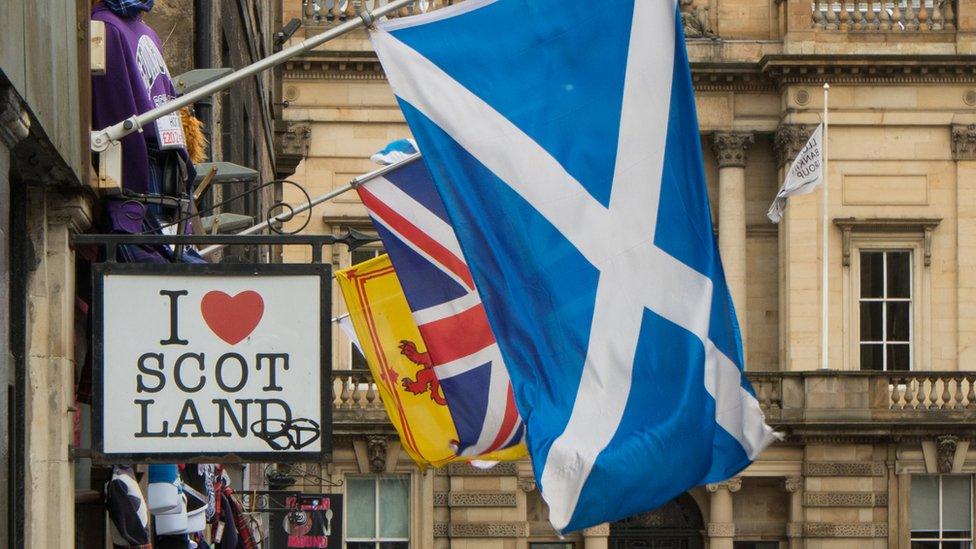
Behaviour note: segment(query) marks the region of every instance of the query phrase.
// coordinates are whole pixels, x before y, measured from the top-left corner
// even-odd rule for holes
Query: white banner
[[[101,266],[105,272],[97,282],[102,303],[96,317],[96,330],[100,319],[101,353],[95,359],[101,422],[96,428],[96,440],[101,433],[102,454],[156,457],[167,454],[205,455],[319,453],[328,449],[330,377],[328,363],[323,361],[323,344],[329,337],[324,274],[310,272],[321,267],[304,265],[230,266],[238,272],[223,274],[219,265],[207,265],[205,274],[148,273],[169,266],[153,265]],[[287,274],[302,270],[309,274]]]

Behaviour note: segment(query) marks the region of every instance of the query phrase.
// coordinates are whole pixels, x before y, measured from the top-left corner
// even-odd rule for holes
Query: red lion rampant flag
[[[418,153],[398,163],[382,176],[371,179],[357,188],[389,255],[427,348],[424,361],[430,365],[444,395],[459,436],[457,455],[474,457],[518,446],[524,439],[524,425],[515,404],[512,385],[471,275],[448,217],[430,175]],[[403,380],[407,391],[425,391],[427,386]],[[416,152],[406,140],[391,144],[386,150],[406,147],[411,152]],[[374,156],[374,160],[384,161],[384,151]],[[512,460],[525,455],[524,451],[514,453]]]

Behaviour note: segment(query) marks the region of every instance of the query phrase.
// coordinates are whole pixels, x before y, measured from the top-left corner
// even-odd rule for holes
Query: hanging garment
[[[111,520],[110,531],[114,547],[120,547],[142,549],[151,549],[148,521],[149,517],[148,508],[138,483],[135,479],[133,471],[130,467],[116,466],[113,470],[112,479],[106,484],[106,508]]]

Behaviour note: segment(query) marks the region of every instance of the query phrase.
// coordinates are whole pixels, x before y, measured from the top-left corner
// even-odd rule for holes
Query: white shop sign
[[[328,360],[330,339],[328,266],[318,265],[177,265],[103,263],[95,266],[95,421],[95,451],[101,460],[149,461],[171,459],[192,460],[233,455],[254,461],[319,457],[331,449],[331,373]]]

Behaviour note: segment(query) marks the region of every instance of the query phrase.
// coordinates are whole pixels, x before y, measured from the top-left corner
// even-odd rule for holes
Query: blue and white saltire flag
[[[381,23],[371,38],[448,211],[512,379],[538,483],[558,531],[571,531],[656,508],[693,486],[723,480],[744,469],[774,438],[744,375],[740,336],[713,233],[706,192],[693,90],[679,17],[674,0],[607,0],[596,10],[591,2],[554,0],[468,0],[437,12]]]

